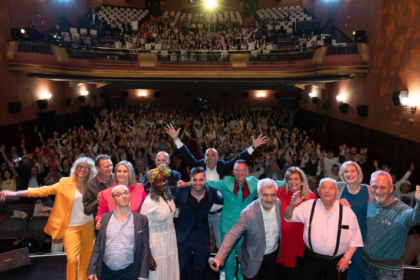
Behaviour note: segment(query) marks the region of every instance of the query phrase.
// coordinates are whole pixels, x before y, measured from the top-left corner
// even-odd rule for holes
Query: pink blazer
[[[135,187],[130,186],[129,189],[131,197],[130,198],[130,206],[131,210],[135,212],[140,213],[140,209],[142,204],[147,196],[147,195],[142,184],[138,183]],[[97,216],[95,218],[95,222],[99,222],[104,214],[110,211],[115,209],[115,204],[112,200],[112,196],[111,192],[114,187],[111,187],[101,192],[102,194],[99,204]]]

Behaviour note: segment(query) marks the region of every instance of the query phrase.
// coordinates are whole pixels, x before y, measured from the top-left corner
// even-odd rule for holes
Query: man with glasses
[[[247,177],[249,172],[247,164],[245,160],[236,160],[233,171],[234,177],[230,176],[225,176],[223,180],[211,181],[207,181],[207,185],[221,192],[224,199],[224,205],[221,217],[220,227],[222,242],[224,238],[233,226],[237,223],[241,213],[256,197],[258,180],[254,177]],[[236,267],[235,257],[242,243],[242,237],[232,249],[225,262],[224,267],[225,267],[226,279],[230,280],[234,279]],[[275,181],[278,187],[284,186],[284,181]],[[238,271],[238,279],[242,280],[243,276],[240,268]],[[190,183],[186,183],[185,186],[190,185]]]
[[[134,212],[130,208],[130,193],[127,187],[123,185],[117,185],[112,190],[112,199],[115,204],[115,210],[105,213],[102,219],[102,226],[95,243],[88,268],[87,273],[89,280],[95,280],[99,279],[106,280],[111,280],[134,279],[144,280],[149,278],[149,269],[150,253],[149,234],[148,219],[144,215]]]
[[[87,215],[93,215],[93,217],[96,217],[98,210],[99,202],[101,198],[101,192],[106,189],[112,186],[112,175],[113,165],[111,159],[108,155],[98,155],[95,160],[95,167],[97,171],[97,175],[89,180],[85,185],[83,193],[83,197],[84,213]]]

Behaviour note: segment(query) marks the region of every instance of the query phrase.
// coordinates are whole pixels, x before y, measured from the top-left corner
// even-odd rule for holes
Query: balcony
[[[270,79],[277,81],[288,81],[303,82],[307,80],[327,80],[332,81],[350,77],[356,74],[367,74],[369,67],[369,49],[367,44],[342,44],[319,47],[315,49],[302,51],[289,45],[281,46],[277,50],[249,51],[174,52],[161,50],[132,50],[105,48],[73,48],[69,46],[60,46],[41,43],[18,41],[9,41],[7,47],[9,71],[21,71],[31,76],[55,79],[80,80],[105,83],[121,79],[125,81],[138,81],[144,79],[237,79]]]

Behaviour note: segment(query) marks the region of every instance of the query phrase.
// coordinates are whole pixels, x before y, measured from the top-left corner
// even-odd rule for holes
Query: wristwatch
[[[344,255],[343,258],[344,259],[348,262],[349,266],[351,264],[351,260],[347,259]]]

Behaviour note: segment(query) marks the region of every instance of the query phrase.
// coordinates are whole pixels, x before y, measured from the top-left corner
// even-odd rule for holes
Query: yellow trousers
[[[93,220],[83,225],[72,227],[68,227],[65,233],[63,238],[64,250],[66,254],[67,258],[67,265],[66,272],[67,280],[87,280],[87,270],[90,260],[93,249],[95,236],[94,227],[94,222]]]

